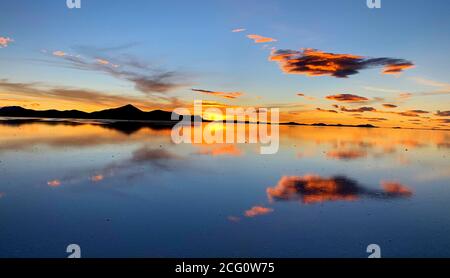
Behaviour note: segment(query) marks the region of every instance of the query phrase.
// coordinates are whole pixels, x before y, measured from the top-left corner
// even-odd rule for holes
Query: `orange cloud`
[[[328,53],[315,49],[307,48],[299,51],[295,50],[273,50],[268,60],[278,62],[283,72],[290,74],[302,74],[310,76],[321,76],[326,75],[341,78],[345,78],[351,75],[357,74],[361,70],[376,67],[384,67],[383,73],[400,73],[402,70],[413,67],[412,63],[404,59],[386,58],[367,58],[362,56],[350,54],[342,54]]]
[[[384,74],[398,74],[402,72],[403,70],[407,69],[414,68],[414,66],[412,63],[408,62],[403,62],[405,63],[400,63],[396,64],[386,65],[383,71]]]
[[[352,94],[338,94],[334,95],[326,96],[326,99],[331,100],[342,102],[363,102],[368,101],[368,98]]]
[[[8,37],[0,37],[0,48],[5,48],[10,44],[8,43],[14,42],[14,40]]]
[[[59,51],[54,51],[52,54],[55,56],[59,57],[63,57],[67,55],[68,54],[62,51],[58,50]]]
[[[48,186],[53,187],[57,187],[61,185],[61,181],[59,180],[51,180],[53,181],[48,181],[47,184]]]
[[[245,211],[244,215],[247,217],[252,217],[269,214],[270,213],[274,211],[272,208],[268,208],[260,206],[255,206],[250,209],[246,211]]]
[[[277,40],[273,38],[261,36],[262,35],[251,34],[246,36],[249,37],[247,38],[254,40],[255,43],[263,43],[276,42]]]
[[[217,96],[230,99],[234,99],[239,97],[243,95],[243,93],[239,92],[226,92],[214,91],[199,89],[191,89],[192,91],[201,93],[206,94]]]

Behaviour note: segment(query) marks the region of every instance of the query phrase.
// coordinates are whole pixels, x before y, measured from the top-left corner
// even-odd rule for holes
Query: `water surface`
[[[261,155],[256,144],[172,144],[170,129],[80,122],[2,121],[0,126],[0,257],[66,257],[65,248],[70,243],[80,244],[83,257],[367,257],[366,246],[373,243],[380,245],[383,257],[450,257],[450,172],[449,161],[450,131],[329,127],[280,126],[280,151],[274,155]]]

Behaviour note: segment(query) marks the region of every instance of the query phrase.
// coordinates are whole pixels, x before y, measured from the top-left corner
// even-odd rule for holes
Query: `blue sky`
[[[57,86],[78,87],[118,94],[143,97],[127,80],[119,79],[99,71],[89,71],[63,67],[45,62],[56,58],[48,54],[59,50],[71,55],[82,55],[80,47],[97,48],[96,55],[113,58],[117,55],[130,55],[156,68],[182,73],[183,85],[164,95],[189,100],[197,96],[190,88],[230,92],[245,92],[240,103],[257,105],[299,102],[298,91],[318,99],[313,105],[330,106],[324,97],[333,93],[352,93],[370,98],[381,97],[392,102],[400,92],[420,93],[441,89],[438,84],[445,89],[449,81],[449,20],[450,1],[400,0],[396,1],[382,0],[382,9],[368,9],[365,0],[275,1],[139,1],[82,0],[82,9],[68,9],[64,0],[29,0],[9,1],[3,0],[0,4],[0,37],[10,37],[15,41],[0,50],[0,77],[11,82],[40,82]],[[388,57],[405,59],[414,63],[415,67],[395,76],[380,74],[380,69],[367,69],[346,79],[326,76],[313,77],[304,75],[283,73],[275,62],[267,61],[272,47],[283,49],[313,48],[332,53],[345,53],[371,57]],[[405,103],[405,109],[415,109],[420,103],[421,109],[446,110],[450,104],[448,93],[431,96],[414,98]],[[247,38],[247,34],[257,34],[278,40],[267,44],[257,44]],[[245,32],[230,32],[236,28],[246,28]]]

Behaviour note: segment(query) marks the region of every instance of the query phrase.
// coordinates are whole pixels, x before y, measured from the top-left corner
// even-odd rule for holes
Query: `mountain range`
[[[0,108],[0,116],[7,117],[16,117],[39,118],[54,118],[77,119],[101,119],[124,120],[153,121],[172,121],[171,118],[172,112],[160,110],[155,110],[147,112],[143,111],[132,105],[130,104],[121,107],[92,112],[85,112],[77,110],[67,110],[63,111],[55,110],[36,110],[28,109],[18,106],[11,106]]]

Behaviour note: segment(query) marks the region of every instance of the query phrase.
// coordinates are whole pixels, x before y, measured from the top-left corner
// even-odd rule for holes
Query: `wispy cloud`
[[[246,31],[246,29],[244,28],[237,28],[232,30],[233,33],[242,32]]]
[[[179,99],[172,97],[160,96],[143,98],[123,95],[115,95],[103,92],[88,89],[57,86],[53,86],[48,84],[38,83],[19,83],[11,82],[6,79],[0,79],[0,88],[3,93],[9,93],[10,98],[12,92],[14,97],[20,96],[24,96],[28,98],[38,99],[34,101],[44,100],[73,102],[81,104],[95,105],[105,107],[115,107],[131,103],[144,108],[167,108],[165,107],[172,108],[181,104]]]
[[[59,50],[52,52],[52,56],[63,60],[63,63],[53,63],[54,65],[67,67],[73,69],[93,71],[104,73],[116,78],[128,81],[134,84],[134,88],[138,91],[148,95],[156,93],[167,93],[176,89],[188,85],[183,81],[186,76],[181,73],[176,71],[164,70],[150,64],[147,64],[129,55],[117,55],[115,58],[109,57],[111,51],[115,51],[118,49],[107,49],[84,47],[78,47],[80,54],[72,54]],[[48,63],[52,63],[52,61],[44,61]]]
[[[283,72],[289,74],[302,74],[310,76],[321,76],[326,75],[341,78],[345,78],[351,75],[357,74],[361,70],[378,67],[383,67],[383,74],[388,74],[399,73],[406,69],[413,67],[413,63],[404,59],[390,58],[369,58],[357,55],[349,54],[341,54],[329,53],[314,49],[308,48],[300,50],[273,50],[269,58],[270,61],[278,62]]]
[[[201,93],[206,94],[212,95],[229,99],[234,99],[239,97],[243,95],[243,93],[241,92],[228,92],[214,91],[201,89],[197,89],[193,88],[192,91]]]

